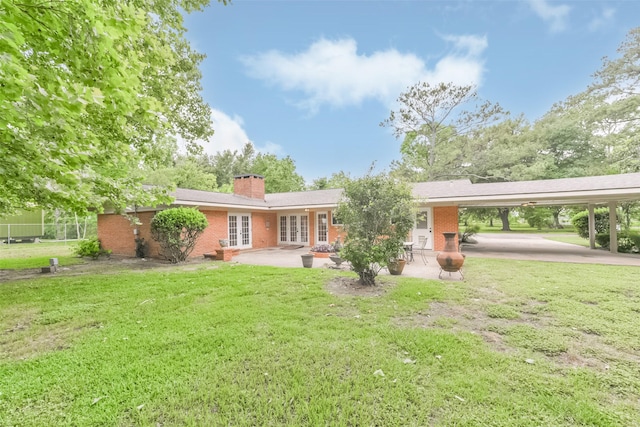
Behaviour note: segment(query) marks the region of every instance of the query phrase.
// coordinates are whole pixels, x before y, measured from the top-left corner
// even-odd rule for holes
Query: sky
[[[185,16],[186,36],[195,50],[207,55],[201,65],[204,100],[211,106],[215,135],[208,141],[201,141],[206,153],[228,150],[240,150],[249,141],[260,152],[292,157],[298,173],[310,184],[315,179],[343,171],[354,177],[363,176],[373,164],[376,172],[388,171],[391,161],[400,159],[400,140],[393,136],[391,129],[379,126],[398,105],[395,101],[404,90],[418,82],[451,82],[461,85],[475,85],[480,98],[499,104],[513,116],[523,115],[531,122],[541,118],[554,104],[582,91],[593,81],[592,75],[601,67],[603,56],[614,57],[629,30],[640,25],[640,1],[467,0],[463,1],[389,0],[236,0],[226,6],[214,0],[205,10]]]

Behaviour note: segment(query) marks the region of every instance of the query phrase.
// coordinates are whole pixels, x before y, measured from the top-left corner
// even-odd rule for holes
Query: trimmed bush
[[[153,239],[159,242],[164,257],[173,263],[185,261],[194,248],[198,239],[208,225],[205,215],[197,209],[192,208],[178,207],[158,212],[151,221],[151,232]]]
[[[103,249],[100,242],[97,237],[92,237],[92,238],[85,240],[80,241],[73,250],[74,254],[81,257],[90,257],[96,259],[101,255],[109,255],[112,251]]]
[[[618,248],[618,252],[625,253],[640,253],[640,234],[633,232],[619,232],[617,235]],[[601,247],[609,249],[610,245],[610,233],[600,233],[596,235],[596,241]]]
[[[588,217],[589,215],[587,210],[586,210],[573,216],[571,221],[576,231],[580,237],[587,239],[589,238],[589,228]],[[599,208],[594,210],[595,226],[595,230],[597,234],[602,233],[607,233],[609,229],[609,208]]]

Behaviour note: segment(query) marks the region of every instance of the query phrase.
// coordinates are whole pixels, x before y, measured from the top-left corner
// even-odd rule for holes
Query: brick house
[[[264,177],[253,174],[235,176],[233,194],[183,189],[178,189],[173,193],[174,201],[171,206],[195,206],[206,215],[209,225],[199,240],[191,256],[200,256],[220,249],[218,239],[227,239],[234,250],[257,249],[290,245],[310,246],[333,242],[344,233],[333,213],[341,197],[342,189],[265,194]],[[608,205],[614,213],[617,202],[640,200],[640,173],[630,174],[548,180],[473,184],[468,180],[460,180],[414,183],[412,189],[418,208],[415,225],[408,239],[417,243],[427,238],[426,248],[438,251],[444,248],[443,232],[458,232],[458,208],[467,206],[500,207],[527,205],[587,205],[591,211],[595,205]],[[104,248],[118,255],[135,256],[136,238],[144,238],[149,248],[149,256],[158,256],[158,245],[150,236],[150,222],[156,212],[169,206],[161,206],[154,208],[139,208],[127,214],[137,216],[141,224],[136,226],[123,216],[108,212],[98,215],[98,236]],[[615,250],[615,224],[612,222],[612,249]]]

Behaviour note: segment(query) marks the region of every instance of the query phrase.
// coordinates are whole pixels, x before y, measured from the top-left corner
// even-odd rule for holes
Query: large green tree
[[[265,180],[265,192],[270,193],[300,191],[304,190],[305,186],[304,178],[296,172],[295,162],[288,156],[280,158],[273,154],[268,154],[260,153],[254,158],[251,172],[264,176]]]
[[[305,186],[304,178],[297,173],[294,160],[288,156],[280,158],[273,154],[263,153],[258,153],[251,142],[247,142],[241,151],[235,150],[225,150],[212,155],[204,155],[199,157],[199,162],[207,173],[215,175],[219,191],[232,193],[234,176],[248,173],[254,173],[264,176],[266,193],[301,191]]]
[[[460,158],[457,154],[459,138],[498,121],[503,118],[505,113],[499,105],[480,100],[474,86],[461,86],[451,83],[439,83],[434,85],[424,82],[419,82],[401,93],[397,101],[401,105],[397,111],[391,111],[390,116],[379,125],[392,128],[394,135],[409,141],[410,145],[419,145],[409,151],[419,154],[423,159],[422,167],[426,172],[427,179],[432,180],[438,177],[440,173],[450,168]]]
[[[167,136],[180,135],[187,143],[211,136],[210,110],[200,95],[200,73],[198,66],[203,56],[193,51],[184,37],[183,13],[200,9],[208,4],[210,0],[158,0],[154,1],[92,0],[42,1],[38,0],[3,0],[0,4],[0,160],[0,214],[32,204],[78,212],[101,207],[107,202],[120,209],[133,200],[140,204],[153,202],[154,194],[143,191],[139,180],[131,171],[148,161],[156,162]]]

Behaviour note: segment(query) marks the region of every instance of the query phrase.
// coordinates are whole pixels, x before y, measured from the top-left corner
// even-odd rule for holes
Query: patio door
[[[426,238],[427,240],[426,249],[433,249],[433,221],[432,208],[421,208],[417,213],[414,228],[412,232],[412,237],[414,244],[414,248],[417,248],[421,247],[422,241]]]
[[[328,244],[328,238],[329,240],[328,231],[328,216],[327,212],[318,212],[316,218],[316,244]]]
[[[228,216],[228,224],[229,246],[237,248],[249,248],[252,246],[251,235],[251,214],[238,214],[230,213]]]
[[[305,245],[309,243],[309,219],[308,215],[289,214],[279,216],[279,236],[280,244],[301,244]]]

